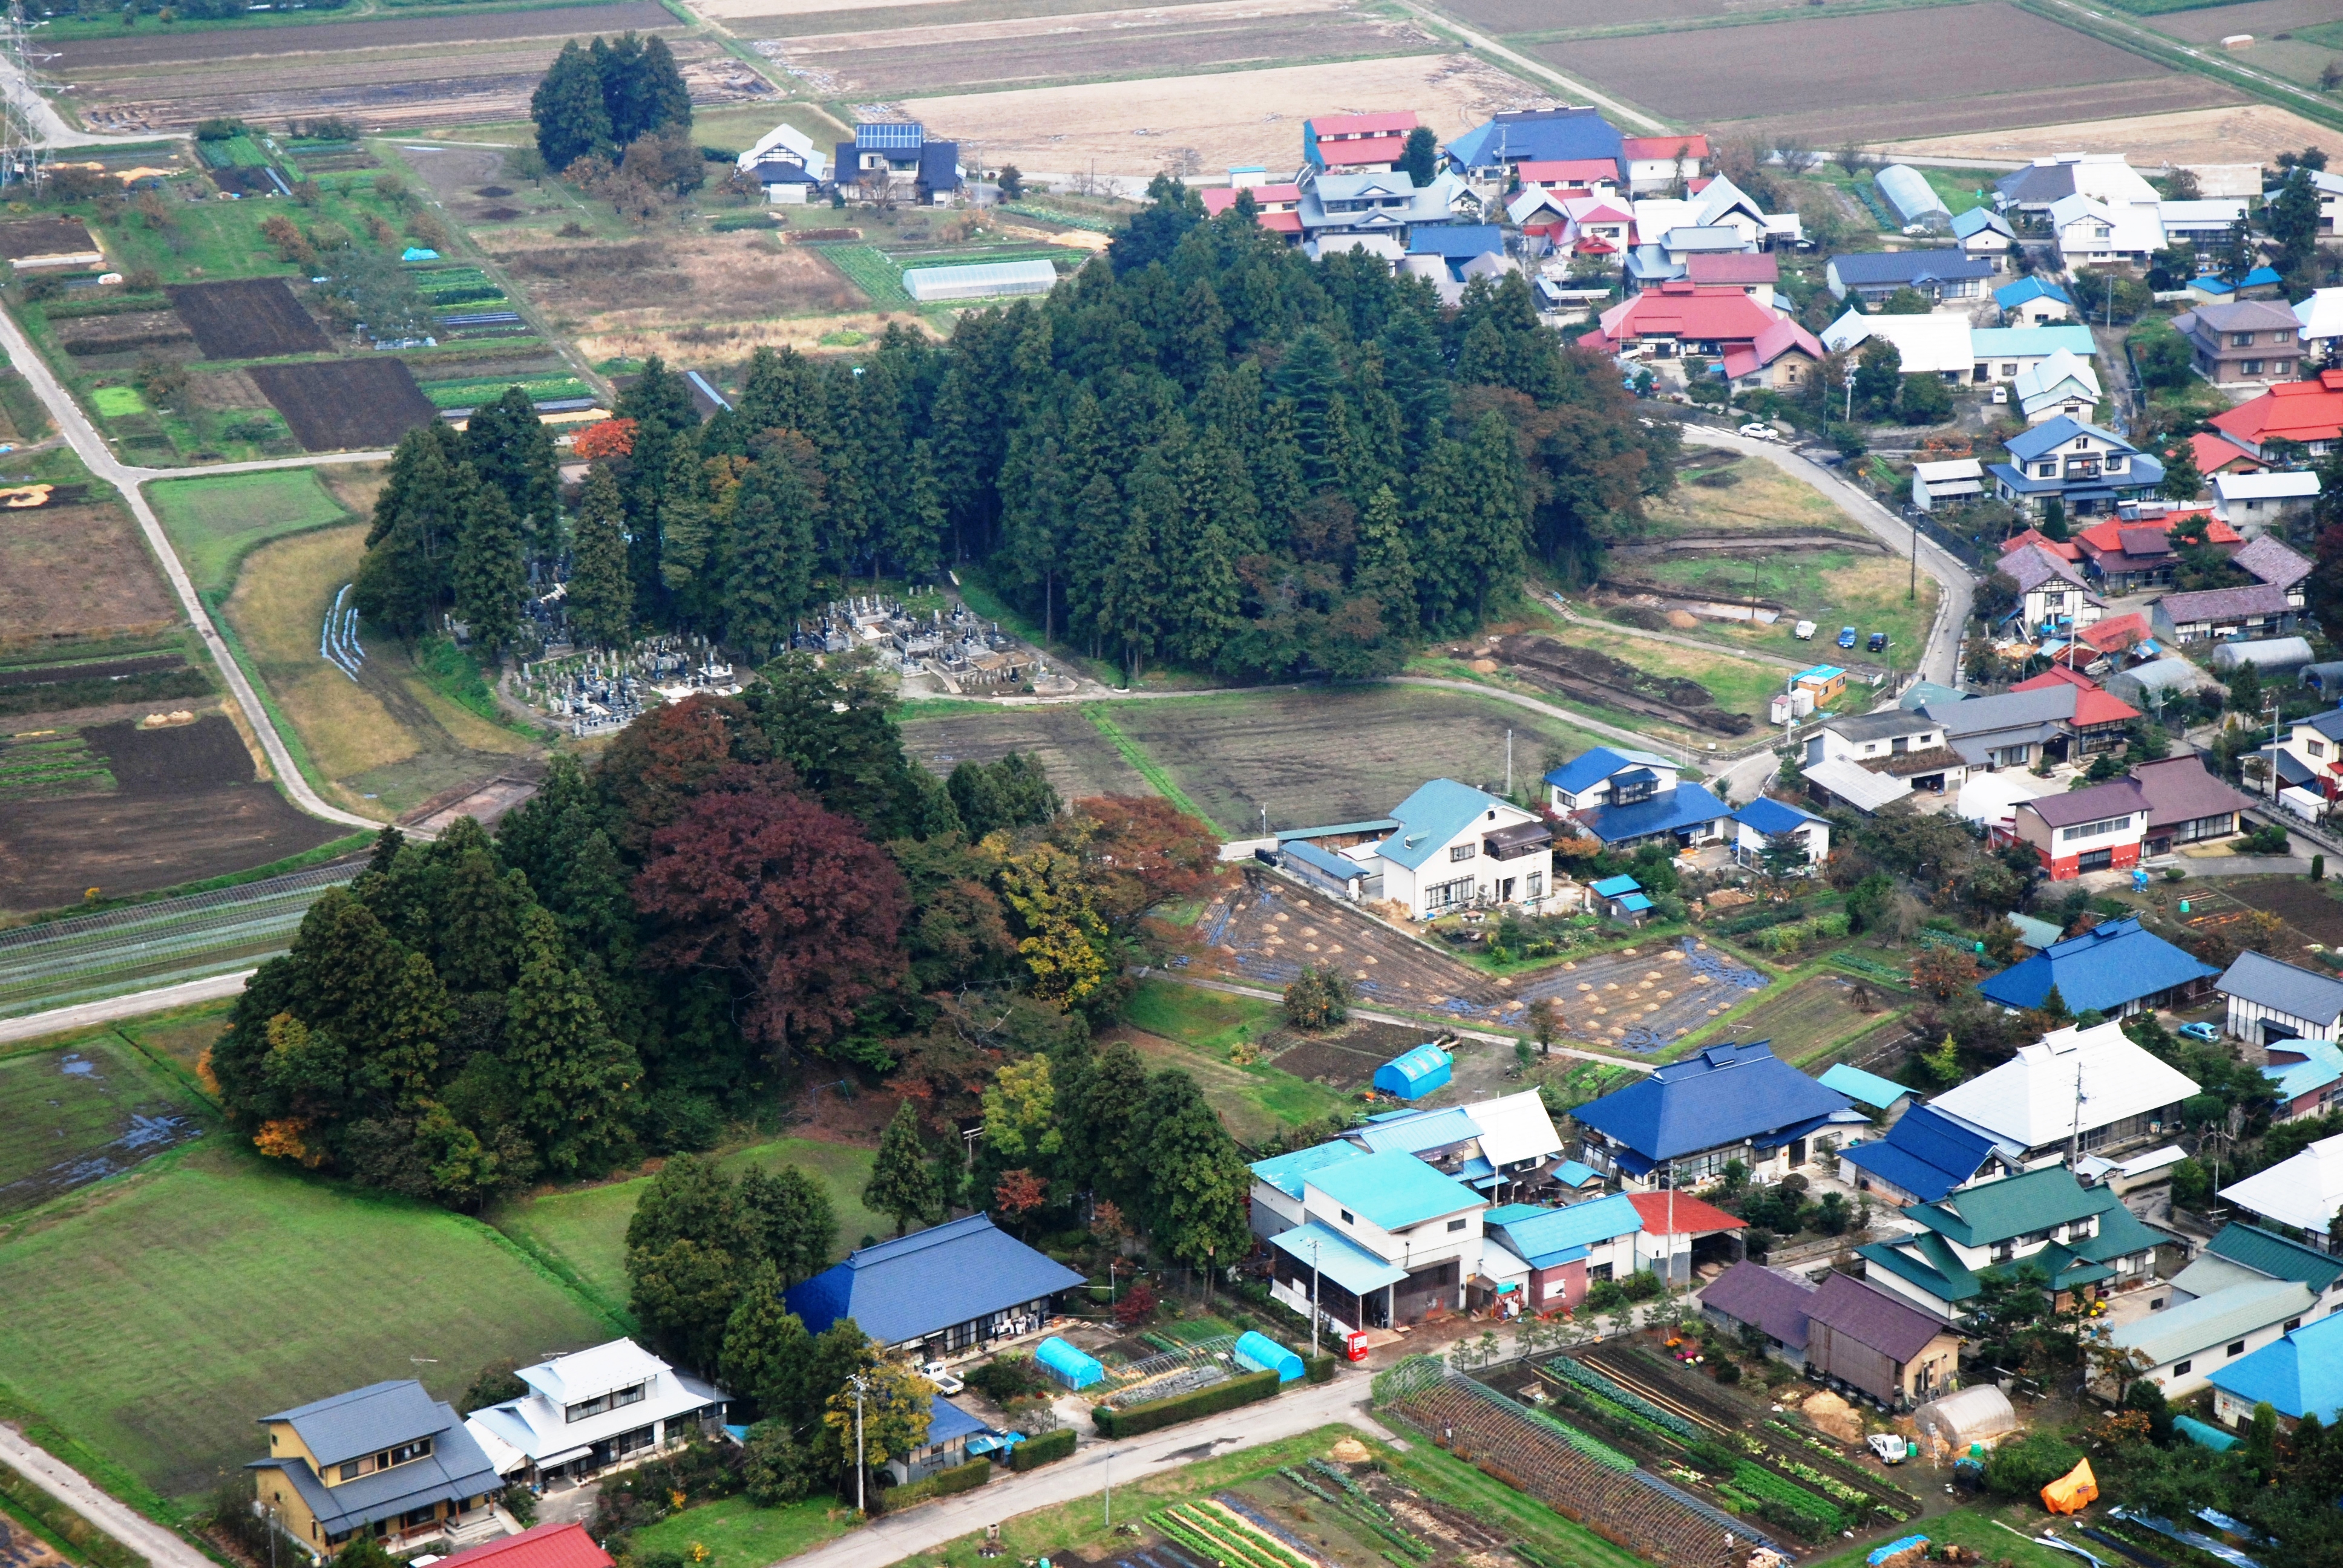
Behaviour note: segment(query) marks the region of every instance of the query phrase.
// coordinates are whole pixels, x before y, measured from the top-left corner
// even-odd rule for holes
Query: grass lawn
[[[218,1473],[255,1457],[256,1416],[380,1379],[419,1377],[438,1398],[457,1395],[486,1362],[508,1356],[527,1361],[608,1340],[618,1327],[477,1221],[402,1199],[358,1192],[274,1166],[213,1137],[49,1209],[0,1248],[0,1389],[43,1412],[63,1432],[116,1460],[166,1497],[187,1498],[209,1489]]]
[[[674,1553],[709,1568],[764,1568],[847,1532],[852,1525],[852,1509],[830,1498],[813,1498],[776,1508],[759,1508],[739,1495],[689,1508],[638,1533],[632,1537],[637,1562],[652,1553]]]
[[[1151,977],[1142,981],[1122,1010],[1122,1020],[1145,1031],[1223,1055],[1242,1039],[1263,1035],[1275,1026],[1277,1010],[1272,1003],[1253,998],[1230,995]]]
[[[197,1108],[185,1093],[130,1043],[104,1029],[67,1040],[63,1050],[51,1042],[0,1055],[0,1215],[20,1211],[92,1178],[71,1168],[97,1159],[120,1169],[140,1161],[138,1118],[186,1118]],[[147,1121],[148,1147],[159,1153],[172,1140]]]
[[[1597,628],[1568,624],[1549,633],[1565,645],[1604,652],[1651,675],[1690,678],[1708,689],[1719,709],[1764,718],[1769,699],[1783,687],[1785,672],[1774,666],[1754,662],[1724,650],[1709,653],[1648,639],[1624,639]]]
[[[1690,534],[1708,536],[1745,532],[1821,531],[1867,540],[1869,534],[1818,491],[1762,457],[1745,457],[1735,461],[1684,474],[1666,496],[1646,505],[1650,528],[1638,542],[1661,540]],[[1730,475],[1735,482],[1722,487],[1694,482],[1697,477]],[[1621,557],[1614,564],[1626,576],[1644,575],[1626,564],[1636,558]],[[1687,444],[1692,455],[1711,456],[1713,449]]]
[[[2007,1561],[2019,1568],[2071,1568],[2077,1559],[2038,1543],[2032,1539],[2050,1521],[2038,1507],[2022,1503],[2003,1505],[1981,1501],[1931,1518],[1908,1521],[1891,1533],[1896,1538],[1908,1533],[1925,1533],[1932,1543],[1954,1543],[1974,1550],[1987,1563]],[[1876,1542],[1868,1541],[1843,1553],[1812,1562],[1805,1568],[1859,1568]]]
[[[1318,1120],[1351,1102],[1342,1093],[1262,1062],[1240,1066],[1228,1060],[1231,1049],[1244,1038],[1264,1035],[1276,1026],[1276,1008],[1271,1003],[1151,978],[1143,981],[1123,1010],[1122,1020],[1140,1033],[1132,1043],[1152,1065],[1180,1067],[1192,1074],[1233,1137],[1244,1144],[1261,1144],[1282,1127]]]
[[[116,417],[146,412],[146,405],[136,387],[116,386],[96,388],[91,395],[91,402],[96,413],[107,417]]]
[[[528,1197],[502,1205],[489,1215],[493,1223],[574,1277],[588,1296],[613,1311],[624,1312],[629,1292],[625,1269],[625,1232],[649,1177]],[[769,1170],[791,1163],[820,1181],[828,1190],[839,1225],[838,1257],[868,1236],[882,1238],[892,1234],[893,1221],[864,1208],[860,1199],[876,1155],[872,1149],[805,1139],[786,1139],[743,1147],[721,1158],[721,1164],[736,1176],[750,1166]]]
[[[1706,623],[1694,635],[1730,647],[1750,648],[1788,658],[1826,662],[1842,657],[1831,641],[1840,626],[1853,624],[1865,638],[1876,629],[1888,632],[1890,643],[1885,658],[1908,669],[1936,614],[1936,587],[1925,573],[1918,577],[1916,598],[1906,603],[1909,568],[1904,559],[1864,552],[1826,550],[1765,555],[1753,561],[1674,557],[1638,562],[1638,575],[1672,587],[1746,599],[1754,582],[1760,596],[1788,607],[1788,612],[1772,627]],[[1819,628],[1814,640],[1800,643],[1793,634],[1796,618],[1813,619]],[[1850,697],[1858,710],[1868,701]],[[1860,651],[1845,657],[1874,659]]]
[[[348,514],[324,487],[313,468],[297,468],[159,482],[149,487],[147,496],[190,571],[197,590],[208,598],[230,588],[243,557],[256,546],[279,537],[347,520]]]
[[[100,230],[111,260],[125,273],[144,265],[154,266],[164,283],[198,282],[268,276],[297,276],[297,268],[279,257],[273,245],[260,235],[261,223],[282,209],[266,200],[182,202],[175,189],[164,196],[165,209],[173,222],[161,231],[132,218],[92,226]],[[373,192],[374,171],[320,177],[318,205],[301,212],[297,220],[305,230],[328,221],[368,246],[367,217],[378,216],[398,228],[406,215]]]

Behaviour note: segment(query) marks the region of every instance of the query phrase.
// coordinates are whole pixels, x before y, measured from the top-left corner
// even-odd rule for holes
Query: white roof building
[[[2062,414],[2086,423],[2105,394],[2092,362],[2062,346],[2038,363],[2020,371],[2013,382],[2013,391],[2029,424],[2043,422]]]
[[[2071,165],[2077,192],[2110,204],[2157,203],[2161,195],[2147,178],[2129,166],[2125,154],[2060,154],[2054,158],[2056,163]]]
[[[2314,1238],[2325,1237],[2343,1203],[2343,1134],[2316,1141],[2291,1158],[2220,1191],[2219,1197],[2268,1221],[2307,1231]]]
[[[516,1374],[532,1392],[518,1399],[477,1411],[467,1421],[467,1429],[505,1475],[515,1470],[533,1471],[535,1480],[555,1473],[584,1473],[638,1454],[658,1451],[721,1419],[727,1395],[678,1372],[629,1340],[622,1339],[521,1369]]]
[[[1897,347],[1904,374],[1929,372],[1968,378],[1975,363],[1970,326],[1965,317],[1943,315],[1858,315],[1851,309],[1821,334],[1825,346],[1835,351],[1845,351],[1877,336]]]
[[[1851,758],[1836,756],[1802,769],[1803,779],[1864,813],[1873,813],[1914,792],[1911,784],[1900,776],[1870,770]]]
[[[2343,337],[2343,286],[2317,289],[2308,297],[2291,307],[2301,325],[2299,335],[2306,341]]]
[[[736,160],[738,168],[744,172],[751,171],[773,155],[794,160],[817,179],[826,179],[829,175],[829,161],[810,136],[790,126],[782,123],[765,134]]]
[[[2153,196],[2144,201],[2117,203],[2097,199],[2078,192],[2052,203],[2048,216],[2058,239],[2061,255],[2070,266],[2100,264],[2123,258],[2147,256],[2166,244],[2158,204]]]
[[[2012,1060],[1933,1099],[1931,1106],[2033,1154],[2032,1164],[2055,1163],[2076,1137],[2085,1150],[2131,1134],[2133,1124],[2158,1119],[2167,1109],[2197,1093],[2199,1085],[2129,1040],[2116,1020],[2087,1028],[2072,1027],[2049,1032],[2039,1042],[2021,1048]]]
[[[2215,512],[2227,521],[2232,504],[2293,500],[2307,503],[2316,499],[2320,490],[2318,477],[2314,471],[2224,472],[2213,475],[2208,482],[2216,498]]]

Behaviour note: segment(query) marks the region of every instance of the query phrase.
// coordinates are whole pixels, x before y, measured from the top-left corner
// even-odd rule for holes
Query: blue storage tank
[[[1435,1043],[1426,1042],[1382,1065],[1373,1076],[1373,1089],[1403,1100],[1412,1100],[1446,1086],[1451,1080],[1452,1057]]]
[[[1071,1390],[1080,1390],[1103,1380],[1104,1369],[1100,1362],[1077,1349],[1062,1339],[1053,1335],[1042,1341],[1034,1352],[1037,1363]]]
[[[1254,1371],[1275,1371],[1282,1384],[1301,1379],[1306,1371],[1299,1354],[1256,1332],[1249,1331],[1238,1339],[1233,1349],[1234,1358],[1242,1365]]]

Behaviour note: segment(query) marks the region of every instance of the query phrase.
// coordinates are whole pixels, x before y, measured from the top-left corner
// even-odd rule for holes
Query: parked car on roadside
[[[1843,649],[1853,649],[1856,645],[1858,637],[1857,628],[1853,626],[1845,626],[1841,630],[1836,640],[1836,646]]]
[[[1799,620],[1794,628],[1794,634],[1799,640],[1811,640],[1818,628],[1812,620]]]
[[[1880,631],[1874,631],[1869,637],[1866,646],[1868,651],[1875,654],[1883,651],[1887,645],[1888,640],[1886,633]]]

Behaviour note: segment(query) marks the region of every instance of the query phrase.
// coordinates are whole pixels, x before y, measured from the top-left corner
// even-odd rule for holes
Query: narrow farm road
[[[0,1460],[156,1568],[217,1568],[206,1554],[168,1529],[145,1517],[100,1490],[88,1480],[9,1426],[0,1425]]]
[[[1916,535],[1913,528],[1841,477],[1775,442],[1752,438],[1706,427],[1688,424],[1681,427],[1686,442],[1729,448],[1761,457],[1816,490],[1901,557],[1914,548]],[[1960,645],[1973,599],[1974,582],[1965,565],[1926,536],[1917,536],[1918,566],[1938,584],[1939,599],[1936,618],[1916,668],[1919,678],[1949,686],[1956,684]]]
[[[248,969],[134,993],[99,1000],[11,1019],[0,1020],[0,1046],[239,995],[255,970]]]
[[[1085,1442],[1074,1456],[1021,1476],[1013,1474],[978,1489],[871,1523],[788,1561],[791,1568],[880,1568],[1028,1512],[1106,1493],[1110,1480],[1127,1484],[1158,1473],[1161,1467],[1224,1455],[1246,1447],[1342,1422],[1386,1441],[1393,1435],[1365,1412],[1368,1377],[1356,1371],[1337,1373],[1335,1381],[1120,1442]]]
[[[0,346],[44,404],[56,427],[95,476],[120,490],[182,606],[257,737],[284,791],[299,808],[327,820],[371,830],[382,824],[329,804],[312,789],[300,771],[259,696],[232,656],[192,585],[192,580],[141,490],[139,473],[120,463],[10,314],[0,309]]]
[[[183,467],[149,467],[122,464],[120,471],[140,482],[203,477],[273,470],[387,461],[395,454],[387,450],[327,453]]]

